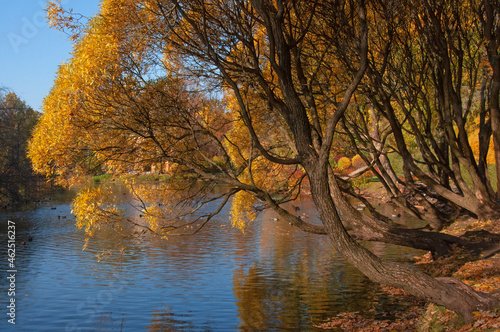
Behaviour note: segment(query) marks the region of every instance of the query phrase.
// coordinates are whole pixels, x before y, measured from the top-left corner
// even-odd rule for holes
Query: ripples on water
[[[86,251],[82,251],[85,235],[74,226],[74,218],[70,215],[69,196],[26,212],[19,212],[0,215],[0,265],[3,272],[7,270],[7,245],[6,220],[15,221],[18,241],[16,252],[16,330],[25,331],[218,331],[239,329],[247,331],[262,330],[313,330],[312,325],[344,311],[358,311],[362,314],[372,317],[398,308],[397,300],[381,294],[376,286],[333,252],[326,238],[301,232],[282,222],[272,220],[276,216],[270,211],[264,211],[243,233],[230,227],[227,211],[223,211],[211,225],[198,234],[187,237],[170,237],[167,241],[145,236],[123,239],[102,234],[94,239]],[[370,242],[369,247],[377,254],[389,259],[404,259],[416,252],[408,249]],[[8,281],[4,277],[0,283],[0,308],[6,308],[7,302]],[[108,250],[118,250],[123,247],[127,250],[121,255],[118,251],[98,263],[96,255]],[[12,328],[7,322],[7,309],[2,309],[0,331]],[[300,213],[313,214],[311,202],[302,202]],[[34,239],[23,246],[18,242],[26,241],[30,234]]]

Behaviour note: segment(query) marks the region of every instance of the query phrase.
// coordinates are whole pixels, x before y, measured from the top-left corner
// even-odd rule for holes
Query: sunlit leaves
[[[202,163],[204,158],[213,158],[213,151],[209,151],[208,155],[200,155],[201,147],[206,148],[211,144],[202,136],[212,128],[219,129],[224,126],[224,118],[220,106],[186,91],[186,83],[172,75],[166,63],[154,57],[155,50],[144,37],[140,22],[147,19],[134,1],[104,1],[99,15],[91,20],[85,32],[75,44],[73,59],[60,67],[54,86],[44,102],[44,115],[31,143],[30,154],[37,171],[46,175],[55,175],[60,184],[69,185],[78,182],[82,177],[103,167],[118,174],[148,168],[155,164],[166,164],[168,157],[183,158],[190,157],[196,163]],[[62,10],[58,7],[49,7],[56,14]],[[156,77],[150,76],[153,70],[160,76]]]
[[[119,222],[122,220],[122,211],[118,208],[117,201],[112,192],[109,188],[101,187],[91,188],[93,187],[88,187],[80,190],[73,203],[72,212],[76,217],[76,225],[79,229],[83,229],[88,237],[85,244],[84,249],[87,247],[89,238],[93,236],[100,228],[105,226],[110,227],[120,228]]]
[[[119,176],[150,171],[165,172],[169,178],[198,176],[210,179],[216,177],[222,183],[238,183],[286,195],[297,194],[303,172],[299,167],[275,164],[262,157],[254,147],[247,127],[233,94],[226,90],[224,99],[220,95],[213,97],[196,90],[203,87],[183,76],[188,71],[172,44],[163,39],[162,34],[167,31],[157,3],[125,0],[102,1],[100,14],[91,19],[75,43],[73,57],[60,67],[54,86],[44,102],[44,115],[30,144],[30,156],[37,171],[55,178],[58,183],[67,186],[86,181],[88,175],[100,172],[107,172]],[[273,154],[285,157],[293,155],[290,145],[290,131],[277,124],[278,118],[255,88],[246,84],[242,89],[250,112],[253,126],[262,139],[261,144]],[[127,184],[136,197],[144,218],[151,230],[158,233],[180,226],[182,222],[174,222],[170,202],[185,201],[179,194],[183,190],[172,188],[173,182],[155,189],[131,183]],[[252,195],[239,193],[233,201],[233,220],[254,219],[251,207],[255,200]],[[72,29],[72,19],[58,4],[50,3],[48,12],[53,24],[63,29]],[[262,26],[255,30],[255,42],[265,53],[265,30]],[[99,220],[86,220],[83,213],[79,213],[76,218],[79,223],[89,225],[89,230],[98,228]],[[177,38],[183,34],[193,34],[188,25],[176,25]],[[273,80],[268,60],[263,59],[260,65],[269,79]],[[240,61],[246,51],[242,48],[232,53],[232,61]],[[77,206],[82,205],[80,196]]]
[[[297,179],[304,173],[295,166],[289,166],[273,163],[261,155],[255,146],[247,126],[240,113],[238,104],[234,95],[228,92],[225,96],[226,106],[233,121],[231,128],[225,135],[224,145],[233,165],[244,170],[238,177],[239,181],[273,192],[293,188],[297,183]],[[285,157],[293,156],[293,151],[291,147],[291,134],[285,130],[278,117],[273,110],[265,107],[265,103],[251,87],[247,87],[248,91],[244,94],[248,110],[252,115],[252,125],[257,135],[262,138],[260,142],[266,149],[276,156]]]
[[[81,32],[83,28],[83,26],[79,19],[81,15],[76,15],[79,17],[75,17],[71,11],[66,11],[62,8],[61,4],[61,0],[57,0],[55,1],[48,1],[46,9],[46,15],[49,22],[49,26],[53,27],[59,30],[65,31],[69,31],[71,40],[76,40]]]

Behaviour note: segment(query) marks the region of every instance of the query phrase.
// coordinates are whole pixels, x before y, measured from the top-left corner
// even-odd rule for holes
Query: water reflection
[[[313,330],[312,324],[344,311],[357,311],[372,317],[399,306],[397,300],[379,293],[376,287],[351,266],[346,264],[332,249],[326,237],[306,234],[281,221],[274,221],[275,215],[269,211],[262,212],[243,234],[238,230],[231,228],[226,209],[208,227],[198,234],[187,237],[171,237],[167,240],[147,236],[121,237],[112,232],[104,232],[97,235],[87,250],[81,251],[86,236],[75,228],[69,203],[73,193],[69,193],[32,210],[0,215],[0,253],[2,270],[6,271],[6,220],[15,220],[18,241],[32,235],[33,241],[24,246],[18,245],[16,261],[18,272],[16,282],[17,328],[21,330],[84,331],[131,331],[140,330],[163,331],[218,331],[240,329],[245,331],[294,329]],[[392,259],[404,259],[414,251],[408,249],[376,243],[367,243],[376,254]],[[300,206],[312,221],[314,215],[311,202],[305,201]],[[13,329],[4,318],[0,323],[0,331]],[[8,289],[7,280],[1,277],[0,292]],[[4,309],[9,299],[2,295],[0,305]],[[99,263],[96,255],[108,252]]]

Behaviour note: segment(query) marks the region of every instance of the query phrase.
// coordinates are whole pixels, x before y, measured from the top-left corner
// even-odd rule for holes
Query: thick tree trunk
[[[402,225],[386,220],[382,220],[362,213],[355,209],[347,200],[338,185],[330,168],[329,171],[329,188],[332,199],[335,205],[343,214],[343,222],[344,226],[355,239],[370,241],[376,241],[424,250],[430,251],[437,256],[444,256],[451,250],[453,245],[457,245],[468,250],[489,249],[489,245],[485,242],[482,247],[475,243],[447,234],[416,229],[412,229],[406,228]]]
[[[346,200],[341,191],[333,180],[330,186],[331,195],[336,207],[343,212],[342,224],[352,237],[358,240],[381,242],[429,251],[431,251],[435,257],[445,256],[452,250],[454,245],[456,245],[478,255],[483,252],[493,253],[498,251],[499,245],[490,241],[472,241],[444,233],[427,231],[419,229],[410,229],[389,220],[383,220],[361,213],[352,207]],[[289,212],[276,203],[272,197],[264,191],[260,191],[256,195],[271,208],[278,213],[281,219],[285,220],[296,227],[306,232],[323,235],[327,234],[324,226],[309,223]]]
[[[382,260],[360,245],[348,234],[341,221],[331,196],[326,165],[318,167],[312,163],[305,167],[310,179],[312,196],[328,235],[335,249],[348,261],[373,281],[395,287],[401,288],[416,296],[423,298],[444,306],[463,315],[468,323],[473,319],[473,311],[491,309],[499,303],[494,299],[475,292],[465,291],[461,288],[449,283],[442,282],[425,274],[410,266],[393,262]]]

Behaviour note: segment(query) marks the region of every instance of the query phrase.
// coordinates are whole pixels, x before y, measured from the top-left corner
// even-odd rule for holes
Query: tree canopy
[[[13,92],[5,94],[0,94],[0,146],[2,147],[0,153],[0,204],[5,205],[24,202],[29,197],[30,193],[29,187],[33,185],[35,178],[32,170],[30,161],[27,157],[27,145],[32,131],[39,117],[39,113],[35,111],[23,101]]]

